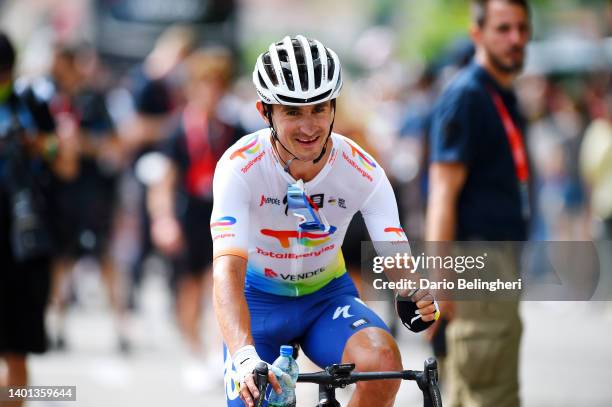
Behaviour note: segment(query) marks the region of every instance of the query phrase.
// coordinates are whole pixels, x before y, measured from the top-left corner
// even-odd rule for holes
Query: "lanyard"
[[[524,218],[528,218],[530,213],[528,183],[530,177],[527,156],[521,132],[512,119],[500,95],[493,89],[493,88],[487,87],[501,120],[510,146],[513,159],[521,197],[522,211]]]
[[[186,182],[187,190],[193,195],[200,197],[209,197],[212,192],[212,182],[216,161],[213,155],[209,134],[209,122],[207,117],[202,115],[200,111],[189,106],[185,107],[183,115],[183,123],[186,139],[187,150],[190,163],[186,175]]]

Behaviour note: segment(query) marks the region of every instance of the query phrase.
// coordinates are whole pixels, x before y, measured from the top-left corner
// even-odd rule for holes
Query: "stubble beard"
[[[505,63],[493,53],[486,49],[486,52],[491,63],[496,69],[506,74],[511,74],[515,75],[520,73],[522,71],[524,63],[524,57],[514,63],[510,64]]]

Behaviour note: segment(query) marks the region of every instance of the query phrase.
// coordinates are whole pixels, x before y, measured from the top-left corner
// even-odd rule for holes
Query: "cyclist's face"
[[[273,105],[272,116],[275,128],[282,143],[302,160],[313,160],[317,158],[323,147],[331,125],[333,116],[333,111],[330,100],[319,104],[304,106],[295,106]]]
[[[483,25],[473,29],[472,36],[476,44],[485,54],[491,64],[500,71],[510,74],[519,73],[523,66],[525,54],[525,48],[530,36],[529,18],[525,9],[519,5],[502,0],[494,0],[487,3],[486,16]]]

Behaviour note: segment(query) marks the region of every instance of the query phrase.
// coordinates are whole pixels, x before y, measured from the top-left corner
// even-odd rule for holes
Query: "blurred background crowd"
[[[344,65],[345,87],[340,97],[334,130],[356,140],[384,166],[394,186],[408,238],[422,240],[427,189],[427,136],[433,102],[454,74],[471,60],[474,50],[467,34],[469,14],[468,2],[449,0],[339,0],[335,1],[215,0],[0,0],[0,29],[9,36],[17,52],[14,88],[27,103],[39,130],[52,135],[44,147],[45,154],[53,154],[52,173],[45,186],[54,193],[49,215],[57,244],[52,257],[51,299],[46,322],[51,352],[31,360],[33,384],[82,384],[78,400],[84,405],[170,402],[175,399],[192,405],[222,398],[220,343],[210,305],[209,260],[197,249],[198,235],[207,234],[211,203],[210,184],[215,161],[236,139],[265,126],[254,106],[256,95],[250,79],[254,61],[272,40],[301,33],[318,38],[338,53]],[[536,209],[531,234],[533,240],[612,240],[612,1],[542,0],[532,2],[533,39],[528,48],[526,68],[516,84],[520,105],[528,122],[527,143],[534,170]],[[601,389],[591,405],[611,405],[612,394]],[[403,342],[408,354],[416,347],[424,355],[431,353],[415,338]],[[602,327],[586,326],[587,332],[610,332],[610,310]],[[358,225],[348,232],[358,241],[366,238]],[[536,337],[526,336],[547,345],[555,340],[543,334]],[[537,366],[521,376],[525,382],[544,366]],[[573,400],[565,392],[553,405]],[[533,390],[531,405],[539,405],[538,392]],[[203,133],[210,141],[204,146],[197,140]],[[585,347],[584,338],[579,338],[575,350]]]

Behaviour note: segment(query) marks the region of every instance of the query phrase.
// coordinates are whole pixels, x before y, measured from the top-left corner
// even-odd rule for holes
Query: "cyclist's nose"
[[[310,137],[315,135],[317,131],[317,127],[316,122],[313,118],[308,117],[304,117],[300,122],[299,127],[300,132],[306,136]]]

